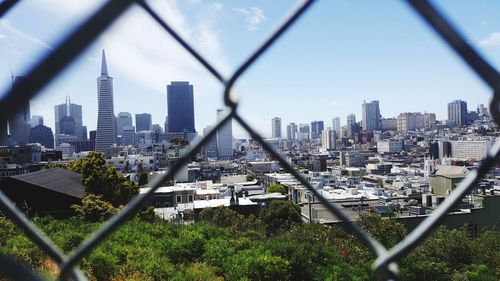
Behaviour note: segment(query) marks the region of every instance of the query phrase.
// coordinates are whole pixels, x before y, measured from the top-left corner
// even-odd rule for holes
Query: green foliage
[[[181,148],[186,146],[189,145],[189,142],[183,138],[181,137],[176,137],[172,139],[171,138],[170,143],[173,145],[177,146]]]
[[[252,174],[250,173],[246,175],[246,181],[253,181],[255,178],[256,177]]]
[[[91,222],[102,221],[107,219],[119,211],[108,202],[102,199],[102,196],[91,194],[87,194],[82,200],[82,205],[72,205],[72,209],[78,214],[82,216],[86,219]]]
[[[257,248],[239,251],[234,255],[230,256],[224,266],[225,277],[229,280],[290,280],[289,262],[281,257],[272,255],[270,251],[260,247]]]
[[[399,223],[395,217],[384,218],[379,214],[372,212],[367,212],[360,215],[357,221],[358,224],[386,247],[391,247],[395,245],[404,238],[407,234],[407,230],[403,224]]]
[[[209,222],[214,224],[220,227],[228,228],[230,232],[235,233],[240,233],[238,232],[254,229],[254,230],[260,228],[261,223],[259,219],[253,215],[244,216],[224,206],[213,208],[206,208],[201,211],[199,215],[199,220]]]
[[[269,186],[267,190],[268,193],[278,193],[283,194],[287,193],[287,190],[285,186],[280,184],[274,184],[270,186]]]
[[[90,152],[87,157],[77,159],[68,164],[67,163],[67,168],[72,171],[82,174],[82,183],[87,193],[101,196],[103,201],[104,200],[109,202],[116,207],[127,204],[132,198],[138,194],[139,190],[138,186],[134,183],[128,180],[113,167],[107,167],[104,156],[98,152]]]
[[[147,172],[140,172],[139,175],[138,185],[141,187],[142,187],[148,184],[148,176]]]
[[[301,215],[299,206],[289,201],[274,200],[268,207],[263,210],[260,216],[264,226],[268,235],[272,235],[276,234],[280,232],[289,230],[294,225],[302,223]]]

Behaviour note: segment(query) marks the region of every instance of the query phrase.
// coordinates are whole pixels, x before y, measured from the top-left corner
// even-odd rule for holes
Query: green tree
[[[357,220],[358,224],[384,245],[387,247],[391,247],[395,245],[404,238],[407,234],[407,230],[405,226],[397,221],[395,217],[391,216],[388,218],[384,218],[379,214],[372,212],[367,212],[361,214]]]
[[[74,211],[78,214],[82,216],[89,221],[93,222],[100,221],[107,219],[116,213],[117,209],[107,201],[103,200],[101,196],[93,194],[89,194],[82,199],[82,205],[73,205],[72,207]]]
[[[302,223],[300,207],[290,201],[274,200],[271,204],[262,211],[260,216],[267,234],[272,235],[276,234],[280,232],[289,230],[293,226]]]
[[[278,193],[283,194],[287,193],[287,190],[285,186],[281,184],[274,184],[270,186],[269,186],[267,190],[268,193]]]
[[[139,175],[138,185],[141,187],[142,187],[148,184],[148,175],[147,173],[143,171],[144,172],[140,172]]]
[[[252,174],[250,173],[246,175],[246,181],[253,181],[255,178],[256,177]]]
[[[82,174],[82,183],[87,193],[101,196],[101,199],[110,202],[115,207],[126,204],[135,196],[139,193],[139,189],[137,185],[127,179],[113,167],[107,167],[104,156],[98,152],[90,152],[88,156],[71,162],[66,166],[70,170]]]

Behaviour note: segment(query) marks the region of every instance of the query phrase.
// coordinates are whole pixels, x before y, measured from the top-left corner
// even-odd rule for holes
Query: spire
[[[102,55],[102,60],[101,71],[101,75],[108,75],[106,61],[105,52],[103,48]]]

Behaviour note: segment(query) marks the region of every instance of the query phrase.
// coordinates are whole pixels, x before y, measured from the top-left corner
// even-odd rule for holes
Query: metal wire
[[[134,1],[150,16],[177,42],[216,78],[225,87],[222,96],[227,107],[222,117],[205,136],[193,144],[187,153],[174,163],[169,171],[149,184],[149,191],[136,197],[116,215],[112,218],[90,238],[82,243],[68,258],[41,231],[24,216],[4,194],[0,192],[0,209],[18,226],[23,229],[27,236],[55,261],[61,269],[59,279],[64,280],[85,280],[84,276],[77,268],[77,264],[106,238],[137,213],[142,205],[153,195],[156,190],[170,179],[186,164],[193,155],[215,135],[217,130],[233,119],[238,123],[277,160],[285,170],[289,172],[317,198],[324,203],[329,211],[343,221],[342,227],[354,234],[376,254],[377,258],[373,266],[379,280],[398,280],[398,270],[396,262],[410,252],[431,233],[444,217],[487,172],[496,163],[500,153],[500,142],[496,142],[478,169],[470,173],[439,207],[402,241],[390,250],[386,250],[380,243],[360,228],[357,224],[350,221],[344,213],[329,202],[299,173],[252,128],[237,112],[238,101],[231,94],[238,79],[292,26],[307,12],[315,1],[311,0],[301,2],[283,22],[234,72],[228,80],[186,41],[143,0]],[[39,92],[93,42],[97,36],[107,28],[128,9],[134,0],[111,0],[97,11],[65,39],[62,43],[31,69],[19,85],[5,94],[0,102],[0,121],[5,120]],[[491,112],[498,125],[500,120],[499,106],[500,102],[500,77],[497,71],[473,49],[443,15],[426,0],[405,0],[451,48],[492,90],[494,97],[490,105]],[[37,276],[9,258],[0,255],[0,274],[20,280],[39,280]],[[5,0],[0,5],[0,17],[6,14],[19,1]],[[21,268],[13,271],[12,268]]]

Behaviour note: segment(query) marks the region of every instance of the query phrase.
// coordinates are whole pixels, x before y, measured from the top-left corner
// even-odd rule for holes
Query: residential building
[[[113,100],[113,78],[108,75],[105,54],[103,49],[102,55],[101,76],[97,77],[98,100],[98,106],[97,127],[95,147],[98,152],[106,153],[107,149],[116,143],[115,118]]]
[[[467,117],[467,104],[465,101],[459,100],[455,100],[449,103],[448,104],[448,120],[453,122],[456,126],[461,126],[466,125]]]
[[[453,158],[466,159],[480,160],[486,157],[488,151],[492,145],[492,140],[479,140],[475,141],[469,140],[464,141],[450,141],[451,145],[451,154]]]
[[[393,131],[397,130],[397,119],[395,118],[382,118],[381,121],[381,131]]]
[[[377,151],[379,154],[390,153],[397,153],[402,151],[403,149],[403,141],[401,140],[382,140],[378,142],[377,143]]]

